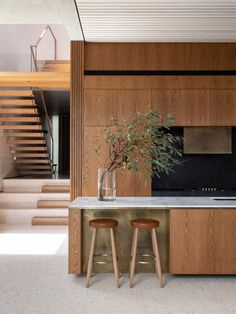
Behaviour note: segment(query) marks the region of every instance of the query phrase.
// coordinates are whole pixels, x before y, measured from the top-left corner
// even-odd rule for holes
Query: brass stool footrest
[[[100,264],[104,264],[113,263],[113,261],[111,260],[104,261],[104,260],[99,261],[95,260],[94,261],[94,256],[95,258],[98,257],[112,257],[112,254],[110,253],[99,253],[101,254],[97,254],[93,255],[93,263]],[[118,261],[118,258],[117,259]]]
[[[155,259],[155,255],[151,253],[140,253],[135,256],[147,257],[150,257],[154,259]],[[137,264],[153,264],[156,262],[153,260],[151,261],[136,261]]]

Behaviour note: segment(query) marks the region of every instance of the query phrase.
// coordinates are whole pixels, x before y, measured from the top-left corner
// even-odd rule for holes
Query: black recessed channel
[[[169,174],[161,173],[159,177],[155,176],[152,180],[152,192],[153,196],[236,196],[236,128],[232,127],[232,154],[185,154],[181,157],[179,157],[180,164],[173,167],[174,172]],[[183,136],[183,128],[179,127],[173,127],[170,132],[175,135]]]
[[[85,70],[83,75],[90,76],[235,76],[236,74],[236,70]]]

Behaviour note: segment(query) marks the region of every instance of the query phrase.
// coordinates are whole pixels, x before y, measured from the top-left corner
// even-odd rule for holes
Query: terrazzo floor
[[[177,277],[165,274],[166,287],[160,290],[156,277],[151,274],[137,274],[136,279],[136,286],[129,290],[127,273],[121,277],[121,289],[115,289],[113,274],[99,274],[92,278],[92,285],[89,289],[85,289],[85,276],[80,277],[67,274],[67,227],[32,227],[21,225],[0,225],[0,314],[52,314],[96,314],[124,314],[128,313],[139,314],[173,314],[184,314],[207,313],[218,314],[227,313],[232,314],[236,313],[236,277]]]

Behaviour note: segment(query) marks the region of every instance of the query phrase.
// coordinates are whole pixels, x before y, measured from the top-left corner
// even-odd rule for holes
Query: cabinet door
[[[170,210],[170,273],[179,274],[213,274],[214,270],[214,211],[205,209],[197,210],[178,210]]]
[[[215,274],[236,274],[236,210],[215,210]]]
[[[117,91],[113,90],[84,90],[84,126],[92,126],[94,127],[99,126],[108,126],[111,122],[111,118],[117,119]]]
[[[209,126],[210,124],[210,91],[208,90],[182,90],[181,93],[181,125],[186,126]]]
[[[211,91],[211,125],[218,126],[235,126],[236,124],[236,91],[234,90],[213,90],[215,91]]]
[[[181,124],[180,121],[180,91],[178,90],[152,90],[151,100],[152,104],[151,106],[153,110],[158,112],[162,117],[165,122],[165,120],[168,114],[174,115],[175,119],[175,125],[177,126]]]

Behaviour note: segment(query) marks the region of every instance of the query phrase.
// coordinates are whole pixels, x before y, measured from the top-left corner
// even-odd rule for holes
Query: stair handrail
[[[49,31],[53,38],[54,42],[54,60],[57,60],[57,41],[55,36],[50,26],[51,25],[47,25],[44,29],[40,36],[35,44],[30,46],[31,54],[31,72],[32,70],[32,59],[34,64],[36,72],[38,71],[37,60],[38,62],[37,58],[38,46],[48,31]]]

